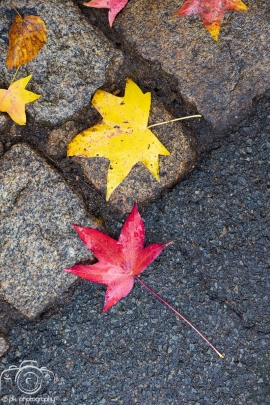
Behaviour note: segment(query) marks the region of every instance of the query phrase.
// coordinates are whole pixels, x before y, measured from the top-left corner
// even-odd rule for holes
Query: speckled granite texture
[[[249,7],[248,12],[241,12],[225,13],[224,20],[221,29],[219,41],[215,42],[207,31],[199,17],[188,18],[173,15],[184,2],[176,0],[130,0],[127,6],[117,18],[114,25],[120,34],[146,59],[159,62],[164,70],[178,79],[179,87],[183,97],[196,105],[199,112],[213,125],[215,130],[220,132],[226,130],[244,117],[251,106],[252,99],[258,95],[262,95],[270,86],[270,56],[269,52],[270,40],[269,34],[270,28],[270,4],[268,0],[255,1],[251,0],[245,2]]]
[[[6,340],[2,337],[0,337],[0,357],[4,355],[9,348],[9,346]]]
[[[80,199],[67,185],[60,175],[27,145],[18,144],[6,153],[0,161],[0,293],[8,302],[25,315],[31,318],[37,316],[49,304],[75,281],[75,277],[63,271],[63,267],[68,267],[83,259],[94,259],[90,252],[82,243],[70,223],[75,223],[87,226],[94,226],[94,218],[87,214]]]
[[[47,29],[47,42],[35,59],[20,69],[17,78],[23,77],[31,73],[33,76],[27,88],[42,96],[38,101],[27,106],[27,110],[37,121],[55,125],[59,124],[69,118],[88,104],[95,90],[105,82],[107,74],[111,73],[121,62],[121,52],[113,49],[113,47],[100,31],[89,24],[81,14],[78,8],[74,6],[71,0],[60,1],[56,0],[45,0],[41,2],[34,0],[17,0],[16,7],[23,16],[31,14],[40,16],[45,22]],[[0,60],[0,84],[4,86],[8,85],[14,73],[13,69],[8,75],[5,64],[8,42],[8,31],[16,14],[7,1],[0,2],[0,52],[2,56]]]

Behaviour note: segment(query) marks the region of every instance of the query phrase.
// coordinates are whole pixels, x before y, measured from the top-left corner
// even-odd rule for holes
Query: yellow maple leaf
[[[30,75],[26,77],[18,80],[10,85],[8,89],[0,89],[0,112],[6,112],[9,114],[13,121],[20,125],[25,125],[26,121],[25,104],[32,102],[38,99],[41,95],[36,94],[25,89],[25,88],[32,76]]]
[[[67,156],[82,155],[88,157],[103,157],[110,160],[110,165],[108,170],[106,200],[108,200],[113,192],[129,173],[134,165],[139,162],[143,163],[149,170],[155,178],[159,181],[159,168],[158,155],[170,155],[170,153],[157,138],[147,127],[151,101],[151,93],[143,93],[140,89],[131,79],[127,79],[124,97],[117,97],[99,89],[95,94],[92,101],[93,106],[99,111],[103,118],[102,122],[84,131],[76,136],[69,144]]]

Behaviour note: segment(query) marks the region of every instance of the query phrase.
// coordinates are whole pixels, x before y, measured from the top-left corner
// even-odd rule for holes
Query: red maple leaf
[[[111,28],[116,15],[127,5],[128,0],[92,0],[92,1],[85,3],[82,4],[89,7],[100,8],[108,8],[109,10],[109,24]]]
[[[99,230],[73,225],[79,236],[86,245],[94,254],[99,261],[92,265],[76,265],[65,270],[90,281],[107,285],[104,308],[103,313],[131,291],[134,281],[134,277],[142,273],[151,262],[160,254],[162,250],[167,244],[153,244],[144,248],[144,243],[145,231],[144,224],[135,204],[123,227],[118,241],[110,237]]]
[[[103,313],[114,305],[131,291],[134,282],[134,278],[152,294],[180,317],[209,344],[215,352],[222,358],[224,357],[190,322],[166,301],[148,286],[138,277],[147,267],[161,252],[164,247],[171,243],[161,244],[153,244],[144,248],[145,227],[141,217],[135,204],[123,227],[118,241],[112,238],[100,231],[95,229],[73,225],[79,236],[86,245],[94,254],[99,261],[92,265],[76,265],[65,270],[90,281],[107,285]]]
[[[185,16],[199,15],[201,18],[205,26],[215,40],[218,40],[218,37],[224,13],[227,11],[245,11],[249,8],[240,0],[186,0],[185,2],[176,13],[177,14]]]

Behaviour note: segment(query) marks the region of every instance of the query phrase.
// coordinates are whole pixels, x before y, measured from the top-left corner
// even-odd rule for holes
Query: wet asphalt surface
[[[201,164],[190,176],[159,201],[151,205],[142,213],[147,228],[147,243],[174,241],[142,275],[143,280],[187,317],[226,357],[222,359],[187,325],[137,283],[130,294],[105,314],[101,314],[105,290],[102,286],[84,281],[79,281],[76,289],[63,298],[61,306],[44,314],[39,320],[18,322],[7,336],[12,348],[0,361],[1,371],[27,360],[34,360],[54,373],[55,381],[43,378],[41,390],[34,396],[24,394],[16,387],[14,371],[10,373],[11,381],[2,379],[1,403],[29,403],[31,398],[36,402],[79,405],[123,404],[192,405],[270,405],[270,381],[269,344],[270,340],[269,305],[269,193],[270,105],[270,93],[259,101],[251,117],[244,121],[236,132],[225,139],[221,147],[202,157]],[[117,238],[121,224],[112,220],[110,233]],[[32,382],[22,372],[21,379],[22,387]]]

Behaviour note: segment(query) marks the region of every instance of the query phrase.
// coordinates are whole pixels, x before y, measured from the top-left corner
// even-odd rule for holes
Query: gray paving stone
[[[2,133],[6,128],[7,124],[9,120],[7,115],[2,113],[0,115],[0,133]]]
[[[153,0],[131,0],[123,11],[118,15],[114,26],[139,53],[146,59],[159,62],[164,70],[178,79],[179,87],[184,99],[195,104],[200,112],[214,127],[215,131],[220,132],[226,130],[244,117],[251,106],[252,100],[255,96],[262,95],[270,86],[270,56],[269,51],[270,41],[269,32],[270,28],[269,9],[269,0],[244,2],[249,6],[248,12],[241,12],[225,13],[218,43],[214,41],[204,26],[200,18],[190,18],[173,15],[184,2],[176,0],[157,1]]]
[[[0,337],[0,357],[4,355],[7,351],[9,349],[9,345],[6,340],[2,337]]]
[[[73,116],[77,112],[88,104],[95,90],[105,82],[106,76],[121,63],[121,52],[113,49],[113,47],[98,29],[92,27],[81,14],[78,8],[74,6],[71,0],[60,1],[56,0],[44,0],[40,2],[33,0],[17,0],[16,7],[23,16],[31,14],[38,15],[45,21],[47,29],[47,42],[38,54],[37,58],[21,68],[17,77],[21,78],[31,73],[33,76],[27,88],[42,96],[38,101],[27,105],[27,110],[37,121],[55,125],[59,124]],[[15,11],[11,7],[7,1],[0,3],[0,52],[2,56],[0,62],[0,85],[8,86],[15,70],[8,73],[5,64],[8,42],[8,32],[15,15]]]
[[[78,123],[72,121],[67,121],[59,127],[51,132],[48,138],[48,142],[46,146],[46,151],[49,155],[56,156],[61,156],[66,157],[67,153],[67,148],[68,144],[75,135],[84,129],[85,124],[83,123],[80,127]]]
[[[4,299],[29,318],[35,317],[43,311],[45,307],[53,301],[75,281],[75,277],[63,271],[63,267],[68,267],[83,259],[93,260],[93,257],[88,249],[82,243],[73,229],[71,223],[81,224],[85,226],[94,226],[95,219],[89,216],[85,210],[82,202],[56,171],[52,168],[35,152],[28,146],[24,144],[18,144],[9,150],[0,161],[0,292]]]

